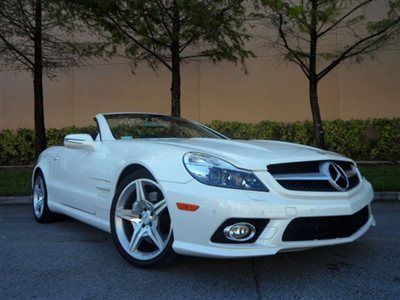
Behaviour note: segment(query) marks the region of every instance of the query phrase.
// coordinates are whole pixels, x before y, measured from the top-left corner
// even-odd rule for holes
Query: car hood
[[[333,152],[325,151],[315,148],[307,146],[285,142],[262,140],[239,140],[196,138],[188,139],[155,139],[148,142],[173,146],[181,148],[188,152],[190,151],[199,152],[212,155],[225,160],[240,168],[255,170],[264,170],[268,164],[303,161],[324,160],[351,160]]]

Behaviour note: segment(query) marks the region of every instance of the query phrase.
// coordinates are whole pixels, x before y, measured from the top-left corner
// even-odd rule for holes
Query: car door
[[[102,141],[96,141],[94,148],[77,148],[77,149],[65,147],[57,152],[57,157],[54,161],[54,178],[57,197],[57,201],[67,206],[92,214],[96,214],[96,207],[103,206],[105,199],[108,195],[110,182],[108,172],[105,166],[106,158],[106,153]]]

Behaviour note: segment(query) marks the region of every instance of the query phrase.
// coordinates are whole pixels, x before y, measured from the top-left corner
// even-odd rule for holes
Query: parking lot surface
[[[0,205],[0,299],[20,298],[73,299],[103,299],[107,298],[122,299],[256,299],[284,298],[288,299],[315,298],[322,299],[357,298],[400,299],[400,204],[375,203],[373,209],[377,222],[377,227],[372,229],[359,240],[351,244],[315,249],[301,252],[281,253],[275,256],[252,259],[226,260],[186,257],[181,257],[165,267],[147,270],[138,269],[130,265],[121,258],[108,234],[71,219],[51,224],[37,224],[33,219],[30,206],[22,205]]]

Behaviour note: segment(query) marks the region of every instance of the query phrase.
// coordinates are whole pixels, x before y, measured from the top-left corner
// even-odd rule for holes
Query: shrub
[[[15,131],[9,130],[3,130],[0,134],[0,165],[24,165],[33,164],[35,156],[34,137],[34,133],[32,129],[27,129],[23,128]],[[73,126],[67,128],[57,129],[51,129],[47,130],[46,134],[48,146],[62,145],[64,137],[68,134],[75,133],[88,133],[94,130],[95,126],[81,127],[80,128]]]
[[[400,117],[391,119],[377,119],[344,121],[342,120],[324,121],[327,146],[329,150],[348,156],[356,160],[388,160],[395,161],[400,160]],[[247,140],[251,139],[278,140],[310,145],[315,145],[312,122],[308,121],[291,123],[285,123],[266,121],[255,124],[235,122],[226,122],[216,120],[207,125],[230,138]],[[15,131],[3,130],[0,134],[0,165],[13,165],[32,164],[34,160],[34,134],[32,129],[19,129]],[[72,126],[67,128],[47,130],[48,146],[61,145],[65,135],[72,133],[89,133],[95,130],[94,126],[84,127],[78,127]]]
[[[351,120],[350,121],[336,120],[323,122],[326,138],[327,149],[348,156],[356,160],[383,160],[396,161],[400,160],[400,118],[387,119]],[[235,122],[212,121],[209,126],[230,138],[239,139],[255,139],[278,140],[291,142],[314,146],[315,142],[312,123],[309,121],[290,123],[285,123],[266,121],[255,124],[247,124]]]
[[[31,164],[34,160],[34,137],[33,130],[29,129],[18,129],[17,131],[3,130],[0,134],[0,165],[16,165]]]

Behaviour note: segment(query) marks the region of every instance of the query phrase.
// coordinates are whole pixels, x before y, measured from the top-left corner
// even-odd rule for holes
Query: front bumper
[[[369,220],[350,237],[320,240],[283,242],[282,237],[284,232],[289,223],[295,218],[308,217],[352,215],[368,205],[373,199],[373,191],[369,182],[364,180],[353,190],[346,192],[304,192],[294,193],[276,188],[268,192],[256,192],[221,188],[204,185],[195,180],[185,183],[160,182],[168,202],[168,208],[170,213],[174,234],[173,248],[177,253],[186,255],[227,258],[273,255],[281,251],[289,251],[352,242],[364,234],[370,226],[375,226],[375,221],[369,208]],[[258,239],[253,243],[234,244],[216,243],[211,242],[211,237],[221,224],[229,218],[257,218],[270,220]],[[194,212],[179,210],[176,205],[177,201],[199,205],[199,209]],[[268,174],[257,174],[261,178]]]

